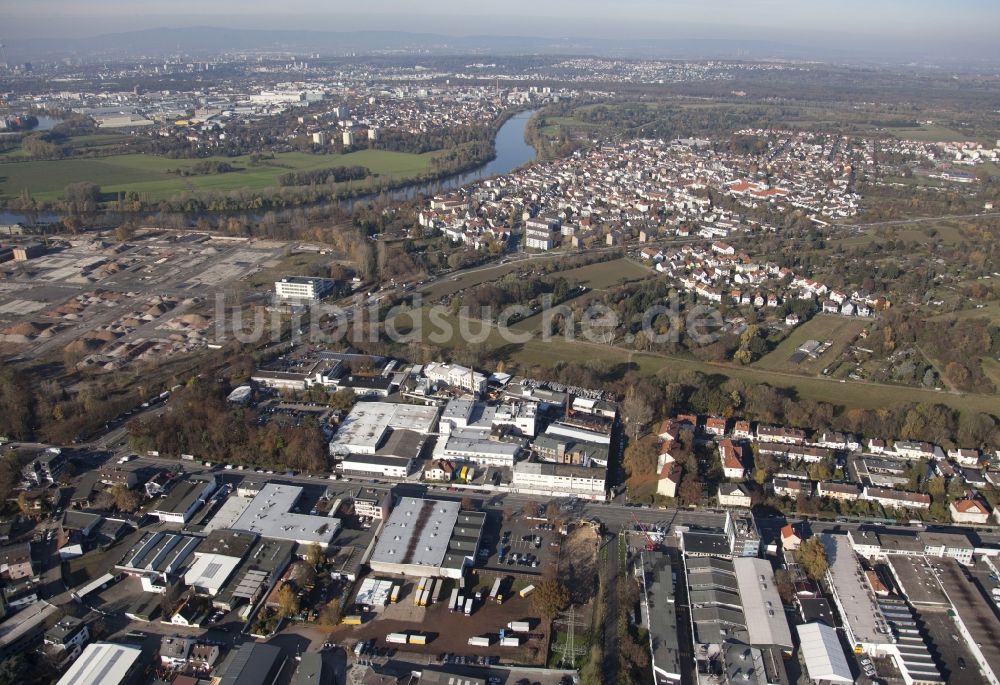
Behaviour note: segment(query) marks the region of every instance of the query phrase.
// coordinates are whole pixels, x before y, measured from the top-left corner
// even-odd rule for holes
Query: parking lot
[[[488,517],[481,545],[481,554],[476,567],[484,574],[505,574],[531,576],[541,576],[551,564],[557,564],[563,537],[549,518],[525,518],[522,511],[501,519],[497,511]]]

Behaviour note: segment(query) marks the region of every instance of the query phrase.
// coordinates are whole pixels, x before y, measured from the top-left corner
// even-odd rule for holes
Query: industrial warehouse
[[[421,577],[435,577],[460,578],[465,570],[476,558],[486,516],[481,512],[463,511],[459,502],[407,497],[403,496],[385,523],[369,563],[374,572]]]

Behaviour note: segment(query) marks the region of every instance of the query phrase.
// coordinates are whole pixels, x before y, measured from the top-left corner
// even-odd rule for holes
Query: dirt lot
[[[570,588],[574,603],[583,603],[590,600],[597,587],[597,555],[599,547],[599,537],[591,526],[585,525],[573,529],[563,542],[559,564],[559,576]]]
[[[485,600],[478,605],[471,616],[449,612],[446,599],[430,607],[422,608],[413,606],[411,594],[408,602],[401,598],[399,604],[386,607],[384,611],[362,626],[339,626],[330,638],[337,642],[375,639],[377,648],[387,648],[436,656],[445,653],[481,656],[498,656],[503,663],[515,663],[529,665],[541,665],[545,662],[548,631],[534,614],[530,598],[514,597],[500,605]],[[519,648],[499,647],[498,634],[510,621],[529,620],[533,629],[530,639]],[[427,646],[387,644],[384,639],[388,633],[423,633],[427,638]],[[491,636],[493,643],[488,649],[468,645],[469,636]],[[486,595],[490,589],[484,584],[480,585]],[[447,585],[444,597],[448,596],[450,589]]]

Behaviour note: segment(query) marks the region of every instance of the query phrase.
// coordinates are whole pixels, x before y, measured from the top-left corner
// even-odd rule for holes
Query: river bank
[[[349,213],[357,206],[383,199],[398,201],[411,200],[421,195],[432,195],[454,189],[492,176],[505,174],[536,159],[536,151],[526,140],[527,126],[537,110],[523,110],[514,112],[496,124],[491,156],[477,159],[465,167],[438,175],[421,174],[417,177],[398,181],[385,181],[377,190],[361,187],[350,189],[317,201],[260,203],[253,208],[226,206],[226,202],[206,204],[197,200],[197,194],[191,194],[182,208],[160,208],[132,211],[123,208],[114,201],[109,202],[90,215],[90,219],[102,219],[109,223],[116,219],[133,218],[145,219],[163,212],[178,213],[195,219],[202,218],[247,215],[258,217],[265,212],[281,213],[333,205]],[[34,225],[58,221],[65,213],[51,206],[42,205],[36,212],[11,209],[0,211],[0,225],[19,223]]]

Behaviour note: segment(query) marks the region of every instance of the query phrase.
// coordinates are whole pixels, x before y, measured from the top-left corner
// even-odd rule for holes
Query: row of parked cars
[[[450,653],[439,654],[438,660],[444,663],[460,665],[494,665],[499,663],[499,657],[495,656],[472,656],[458,655]]]

